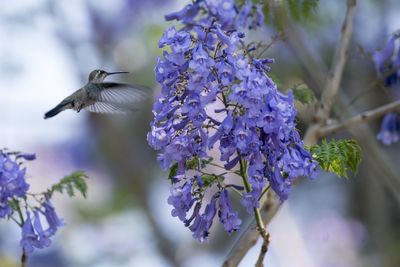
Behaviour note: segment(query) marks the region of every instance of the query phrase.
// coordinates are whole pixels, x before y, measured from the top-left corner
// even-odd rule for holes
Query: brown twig
[[[322,127],[318,132],[318,136],[323,137],[333,133],[344,128],[368,121],[379,117],[389,112],[394,111],[400,109],[400,100],[393,102],[377,108],[363,112],[350,118],[342,122],[336,123]]]
[[[27,258],[28,258],[26,253],[24,249],[23,250],[21,257],[21,267],[26,267],[27,265]]]
[[[318,136],[319,130],[321,127],[325,126],[327,119],[328,119],[340,88],[340,84],[347,59],[347,54],[352,33],[353,15],[356,4],[356,0],[347,0],[347,8],[345,18],[342,26],[340,43],[338,43],[334,57],[333,65],[327,80],[314,118],[314,122],[309,127],[304,138],[306,143],[311,144],[315,143],[319,140],[320,136]]]
[[[256,228],[256,223],[254,219],[253,219],[242,233],[242,234],[234,245],[223,264],[224,267],[228,267],[237,266],[246,254],[251,247],[255,245],[257,241],[260,236]],[[277,212],[280,205],[280,202],[274,192],[268,191],[266,199],[261,206],[260,211],[262,220],[266,226],[268,225]]]
[[[263,262],[266,254],[268,250],[268,248],[270,241],[270,235],[268,232],[266,236],[264,239],[263,243],[261,247],[260,253],[255,266],[258,267],[262,267],[264,266]]]

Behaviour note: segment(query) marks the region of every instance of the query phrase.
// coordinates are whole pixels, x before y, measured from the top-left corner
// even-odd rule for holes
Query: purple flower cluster
[[[384,80],[384,84],[388,91],[396,100],[400,100],[400,48],[396,55],[395,52],[395,41],[400,38],[400,31],[391,36],[383,49],[379,51],[375,51],[372,56],[376,71],[379,77]],[[381,126],[381,129],[377,136],[377,137],[383,144],[388,145],[399,141],[400,131],[400,112],[390,112],[384,116]]]
[[[155,70],[157,80],[162,86],[161,93],[153,108],[154,118],[147,138],[149,143],[154,149],[159,151],[158,160],[163,170],[174,169],[171,192],[168,203],[173,206],[172,215],[178,217],[193,233],[194,238],[203,241],[207,239],[213,219],[217,213],[220,221],[228,233],[238,230],[241,222],[228,197],[228,189],[234,188],[242,194],[242,204],[251,214],[259,205],[259,199],[264,190],[269,186],[279,195],[282,201],[287,198],[292,183],[299,176],[314,176],[317,167],[310,154],[304,147],[295,126],[295,111],[292,94],[287,95],[279,92],[276,85],[267,73],[273,60],[266,58],[256,58],[253,47],[245,45],[244,34],[236,30],[237,21],[247,20],[250,13],[256,11],[256,18],[261,15],[259,6],[249,8],[251,1],[247,1],[239,12],[233,1],[228,0],[196,1],[182,10],[167,16],[167,19],[179,19],[186,25],[180,30],[173,28],[166,29],[159,43],[160,48],[168,46],[170,51],[163,51],[163,58],[159,59]],[[226,184],[223,174],[213,176],[206,173],[211,163],[215,165],[223,164],[223,170],[241,175],[245,182],[244,186]],[[219,149],[219,160],[214,160],[211,156],[215,147]],[[211,200],[207,205],[205,198],[206,192],[211,193]]]
[[[26,218],[23,224],[22,229],[22,238],[20,244],[26,253],[32,253],[34,250],[34,248],[44,248],[50,246],[51,242],[50,237],[54,235],[57,232],[58,228],[64,225],[64,222],[57,215],[54,208],[51,203],[49,198],[47,197],[41,208],[33,209],[33,220],[31,217],[30,211],[26,211]],[[47,229],[44,229],[41,218],[44,218],[47,223]]]
[[[4,218],[12,213],[12,210],[9,204],[10,200],[15,197],[24,197],[29,189],[29,184],[25,181],[26,168],[21,169],[17,161],[17,157],[28,158],[29,159],[34,156],[30,155],[21,154],[16,157],[12,158],[11,155],[4,153],[0,150],[0,218]]]
[[[21,167],[22,160],[33,160],[37,157],[33,154],[26,154],[14,152],[5,152],[0,149],[0,218],[14,218],[12,214],[17,213],[21,220],[23,215],[22,209],[18,203],[25,202],[26,218],[20,222],[22,229],[22,237],[20,244],[26,253],[31,253],[36,248],[43,248],[49,246],[51,242],[49,238],[56,233],[58,227],[62,226],[63,222],[58,217],[50,201],[50,196],[45,193],[43,202],[40,202],[40,207],[32,208],[26,204],[29,186],[25,179],[26,169]],[[41,218],[46,220],[47,229],[45,231],[41,222]],[[31,217],[31,212],[33,212],[33,220]]]
[[[247,0],[239,7],[234,0],[196,0],[191,4],[185,6],[182,10],[166,15],[166,20],[178,20],[187,25],[201,25],[205,26],[210,24],[213,21],[217,21],[221,28],[225,30],[232,30],[240,28],[246,28],[253,29],[262,26],[264,22],[264,16],[261,4],[254,4],[252,0]]]

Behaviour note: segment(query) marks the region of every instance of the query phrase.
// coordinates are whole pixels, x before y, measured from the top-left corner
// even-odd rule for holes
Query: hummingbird
[[[118,113],[120,114],[135,110],[135,108],[131,105],[139,102],[147,97],[149,90],[139,86],[134,86],[126,84],[113,82],[104,82],[105,78],[110,75],[130,73],[125,71],[115,72],[109,72],[99,69],[92,71],[89,75],[87,84],[63,100],[55,107],[49,111],[44,115],[44,119],[50,118],[65,110],[70,109],[80,112],[83,109],[97,113]]]

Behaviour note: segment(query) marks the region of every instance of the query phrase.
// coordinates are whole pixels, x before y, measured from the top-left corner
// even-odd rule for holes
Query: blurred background
[[[29,260],[29,266],[38,267],[187,266],[220,266],[240,233],[228,236],[216,222],[209,242],[200,244],[193,240],[189,230],[170,214],[171,208],[167,203],[169,185],[165,173],[161,172],[155,160],[156,154],[147,145],[146,136],[151,118],[151,101],[144,103],[139,112],[131,116],[101,115],[67,111],[49,120],[43,120],[43,114],[85,83],[90,70],[100,68],[109,71],[130,71],[128,75],[115,76],[110,79],[154,88],[154,99],[159,91],[153,73],[157,56],[162,54],[157,45],[164,28],[173,24],[164,22],[163,15],[181,8],[190,1],[178,0],[73,0],[67,1],[45,0],[2,0],[0,4],[0,147],[27,152],[36,152],[38,159],[28,164],[28,181],[38,193],[74,170],[85,170],[90,177],[88,199],[70,199],[64,196],[56,197],[54,204],[67,223],[53,239],[53,244],[48,249],[36,250]],[[346,181],[322,172],[316,180],[302,180],[293,190],[288,200],[268,227],[272,240],[265,264],[271,267],[309,267],[400,266],[400,190],[399,143],[385,147],[375,139],[381,125],[378,120],[356,129],[339,133],[336,138],[353,136],[360,141],[363,152],[363,162],[357,175]],[[400,28],[400,2],[396,0],[363,0],[358,3],[350,54],[335,115],[340,119],[394,100],[381,85],[368,89],[377,78],[370,57],[372,51],[382,48],[390,35]],[[314,88],[319,87],[318,74],[331,63],[333,51],[338,40],[345,10],[345,1],[321,0],[311,19],[298,20],[294,25],[299,35],[297,42],[277,42],[266,54],[276,59],[271,75],[284,91],[302,80]],[[20,229],[12,223],[0,221],[0,267],[19,266],[20,248]],[[299,106],[299,128],[304,130],[313,112],[313,106]],[[276,33],[270,25],[250,35],[255,40],[268,40]],[[240,266],[254,266],[261,243],[248,253]],[[237,205],[245,226],[248,219],[246,212]],[[307,50],[299,50],[302,44]]]

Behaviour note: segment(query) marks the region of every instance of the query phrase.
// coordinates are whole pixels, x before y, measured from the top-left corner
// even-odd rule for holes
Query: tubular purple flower
[[[230,233],[239,229],[241,222],[241,221],[238,216],[237,212],[233,211],[231,204],[228,197],[228,192],[227,190],[223,190],[220,195],[219,200],[219,211],[218,216],[219,214],[220,221],[224,226],[225,232],[226,230],[229,234]]]
[[[378,74],[381,75],[383,74],[384,70],[385,63],[392,57],[394,50],[394,44],[396,39],[400,37],[400,35],[395,34],[393,35],[392,35],[383,49],[379,51],[375,51],[372,56],[375,66],[375,68]]]
[[[48,196],[46,194],[46,200],[44,204],[43,203],[44,211],[44,215],[48,224],[49,228],[45,232],[50,236],[54,235],[57,232],[58,228],[65,225],[64,221],[58,217],[54,208]]]
[[[383,121],[381,125],[381,129],[377,136],[378,139],[385,145],[390,145],[399,141],[400,131],[400,117],[399,113],[395,112],[390,112],[385,115]]]
[[[26,219],[22,227],[22,238],[20,242],[20,244],[24,251],[28,254],[32,253],[34,251],[34,247],[38,240],[38,237],[34,230],[31,220],[29,211],[28,213],[27,211]]]

